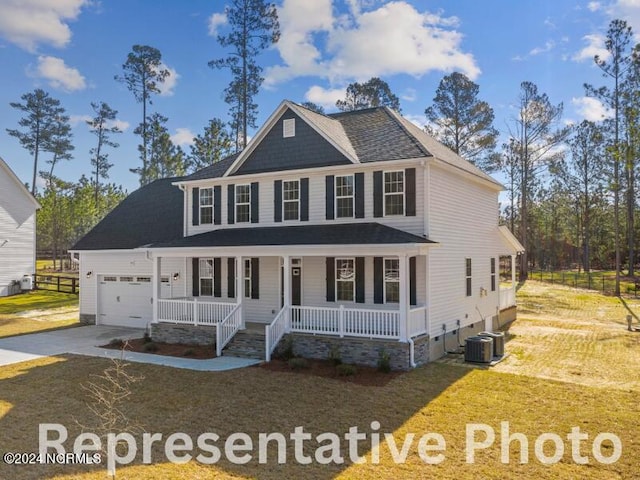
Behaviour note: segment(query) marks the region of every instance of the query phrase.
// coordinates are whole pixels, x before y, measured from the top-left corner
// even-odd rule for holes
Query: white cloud
[[[67,23],[77,18],[83,6],[88,5],[91,0],[1,0],[0,5],[0,35],[4,37],[9,41],[31,52],[35,51],[38,44],[50,45],[61,48],[67,45],[71,37],[71,31]]]
[[[161,63],[160,68],[165,69],[169,71],[169,75],[164,79],[164,82],[158,83],[157,86],[160,91],[159,96],[171,96],[175,93],[174,90],[180,77],[176,70],[170,67],[163,63]]]
[[[636,41],[640,43],[640,0],[617,0],[610,5],[606,10],[606,12],[612,19],[617,18],[626,20],[635,33]]]
[[[403,114],[404,119],[405,118],[421,129],[423,130],[427,123],[426,119],[424,115],[408,114]]]
[[[47,80],[50,85],[54,88],[61,89],[68,92],[82,90],[86,88],[86,82],[84,78],[77,69],[67,66],[63,59],[50,56],[38,56],[38,65],[36,71],[36,75]]]
[[[107,123],[107,127],[110,128],[117,127],[120,131],[124,132],[125,131],[130,127],[130,123],[126,121],[120,119],[116,119]]]
[[[588,3],[587,7],[591,12],[595,12],[601,9],[602,6],[600,2],[596,1],[592,1]]]
[[[305,100],[309,101],[322,106],[328,109],[331,108],[335,108],[337,100],[344,99],[347,90],[344,88],[326,89],[319,86],[315,85],[310,87],[305,94]]]
[[[175,133],[170,137],[172,142],[177,146],[181,146],[192,145],[194,141],[195,134],[187,128],[177,128]]]
[[[216,37],[218,33],[218,27],[227,24],[227,18],[225,13],[213,13],[208,20],[208,35]]]
[[[401,98],[406,101],[412,102],[416,100],[417,98],[417,93],[415,89],[411,88],[406,88],[404,92],[401,94]]]
[[[583,36],[583,40],[586,41],[587,45],[572,57],[573,60],[579,62],[587,60],[593,61],[594,57],[597,55],[604,60],[608,59],[609,53],[605,47],[605,37],[599,34],[591,34]]]
[[[364,81],[371,77],[405,73],[418,77],[431,71],[461,71],[471,78],[476,78],[480,72],[473,56],[460,50],[462,35],[453,28],[460,22],[456,17],[445,17],[440,13],[420,12],[413,6],[403,1],[393,1],[373,9],[374,2],[351,0],[349,13],[334,17],[331,0],[319,0],[312,2],[304,0],[285,0],[279,12],[282,36],[276,46],[284,64],[268,68],[265,75],[267,87],[300,76],[320,76],[338,84],[353,80]]]
[[[536,47],[532,49],[529,53],[529,54],[533,56],[548,52],[554,48],[556,43],[552,40],[548,40],[543,47]]]
[[[574,106],[577,113],[587,120],[595,122],[601,121],[606,118],[610,118],[612,115],[612,111],[604,105],[603,105],[601,101],[595,98],[586,96],[584,97],[572,98],[571,102]]]

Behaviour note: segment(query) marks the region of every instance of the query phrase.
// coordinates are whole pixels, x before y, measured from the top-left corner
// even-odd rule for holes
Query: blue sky
[[[593,54],[602,53],[604,36],[611,18],[623,18],[640,33],[640,0],[433,0],[382,1],[378,0],[277,0],[282,32],[280,42],[260,57],[266,81],[257,99],[260,125],[284,98],[299,102],[310,100],[323,105],[330,112],[348,83],[379,75],[401,99],[402,114],[418,124],[424,121],[424,109],[430,105],[441,77],[455,70],[465,73],[480,85],[480,97],[492,104],[496,117],[495,125],[506,138],[521,81],[532,81],[556,103],[564,102],[564,122],[601,119],[607,112],[596,100],[585,98],[583,83],[601,84],[604,80],[593,63]],[[118,111],[118,123],[126,131],[116,137],[121,147],[110,151],[111,180],[132,191],[138,186],[137,177],[128,170],[139,165],[134,129],[141,119],[141,107],[126,88],[114,80],[133,44],[145,44],[158,48],[172,74],[161,95],[155,97],[151,109],[169,117],[168,127],[175,141],[188,152],[192,135],[200,133],[209,119],[216,117],[229,120],[222,93],[229,80],[228,72],[211,70],[206,62],[226,55],[215,39],[216,32],[227,32],[223,0],[106,0],[0,0],[0,63],[2,70],[0,94],[0,155],[24,182],[31,181],[32,158],[5,129],[16,128],[21,114],[8,105],[19,100],[21,95],[41,87],[60,100],[74,123],[74,159],[59,167],[58,175],[67,180],[77,180],[82,173],[90,174],[89,151],[94,141],[83,120],[91,114],[91,101],[105,101]]]

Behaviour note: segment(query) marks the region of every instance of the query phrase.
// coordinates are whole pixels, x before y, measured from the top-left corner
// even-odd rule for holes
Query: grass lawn
[[[141,465],[141,435],[136,465],[120,467],[117,479],[207,479],[211,478],[328,479],[432,478],[437,479],[637,479],[640,439],[637,400],[640,389],[636,370],[621,368],[606,382],[584,381],[590,370],[581,375],[569,374],[576,366],[568,363],[562,376],[559,372],[572,357],[571,349],[591,351],[596,379],[603,379],[605,370],[619,367],[618,362],[637,363],[639,333],[623,332],[624,306],[583,291],[565,291],[531,281],[520,292],[524,313],[511,329],[512,337],[506,347],[511,356],[492,370],[436,362],[394,378],[384,386],[370,387],[296,373],[268,371],[258,368],[209,373],[131,363],[127,371],[145,379],[134,387],[125,412],[149,433],[162,433],[164,438],[151,449],[152,465]],[[0,451],[30,452],[38,449],[38,423],[64,423],[72,439],[81,432],[76,421],[90,429],[94,422],[86,404],[88,399],[82,386],[111,363],[107,360],[69,355],[0,367]],[[180,465],[167,463],[161,447],[168,435],[182,431],[195,441],[205,431],[220,435],[216,444],[222,451],[226,437],[235,432],[246,432],[254,442],[253,460],[244,465],[234,465],[224,458],[210,466],[193,461]],[[328,431],[343,437],[339,452],[346,462],[340,465],[296,464],[293,443],[287,441],[286,464],[278,465],[275,444],[270,444],[266,465],[257,462],[258,433],[281,432],[287,436],[299,425],[315,439],[305,442],[304,454],[313,455],[328,441],[316,441],[315,436]],[[37,465],[8,466],[0,463],[0,478],[106,479],[104,467]],[[394,463],[388,446],[381,447],[379,464],[374,465],[370,445],[373,421],[380,422],[379,432],[391,432],[399,450],[409,434],[416,434],[404,464]],[[495,430],[495,444],[476,453],[475,463],[466,463],[465,427],[471,423],[485,424]],[[591,447],[597,433],[612,432],[622,440],[622,456],[609,466],[595,461]],[[564,454],[556,465],[543,465],[534,454],[535,439],[547,431],[564,439]],[[437,465],[426,465],[418,455],[417,440],[428,432],[440,433],[446,442],[443,462]],[[529,443],[528,462],[522,465],[517,441],[502,449],[500,426],[508,420],[510,433],[523,433]],[[359,443],[359,453],[365,456],[365,464],[352,464],[344,434],[355,425],[368,439]],[[588,458],[589,465],[578,465],[572,458],[571,443],[565,438],[575,426],[589,437],[581,442],[580,454]],[[539,354],[558,365],[557,370],[543,371],[534,357]],[[545,348],[542,335],[560,335]],[[614,449],[605,441],[601,454],[610,456]],[[552,455],[551,442],[545,442],[543,453]],[[508,464],[501,463],[501,453],[510,456]],[[193,456],[204,452],[194,445]],[[614,340],[603,339],[608,330]],[[602,335],[583,333],[592,329]]]
[[[36,290],[13,296],[0,298],[0,337],[4,337],[19,334],[27,333],[72,325],[78,322],[78,296],[74,295],[42,290]]]

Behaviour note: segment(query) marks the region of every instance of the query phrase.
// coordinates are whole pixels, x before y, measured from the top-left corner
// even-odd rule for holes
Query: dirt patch
[[[125,341],[115,341],[101,347],[111,349],[120,350],[124,347],[126,351],[150,354],[178,357],[200,359],[210,359],[216,357],[216,351],[210,346],[166,343],[158,342],[151,342],[147,341],[143,338],[138,338]]]
[[[40,322],[56,322],[73,318],[77,318],[79,314],[79,306],[68,306],[66,307],[44,309],[37,309],[25,311],[15,314],[16,317],[29,319]]]
[[[387,373],[379,371],[378,368],[362,366],[347,366],[355,368],[355,373],[348,375],[340,375],[338,366],[331,361],[325,360],[304,359],[306,366],[302,367],[294,368],[290,366],[289,362],[281,359],[274,359],[267,363],[263,363],[255,367],[276,372],[287,372],[292,374],[313,376],[333,379],[354,384],[366,386],[377,386],[381,387],[387,385],[390,381],[405,373],[396,371]],[[303,360],[297,358],[293,360]]]

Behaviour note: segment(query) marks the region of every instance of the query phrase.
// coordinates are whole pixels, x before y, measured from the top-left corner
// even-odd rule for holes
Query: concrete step
[[[239,331],[225,348],[223,351],[223,355],[239,357],[243,358],[264,359],[265,357],[265,337],[263,333],[245,330],[246,331]]]

